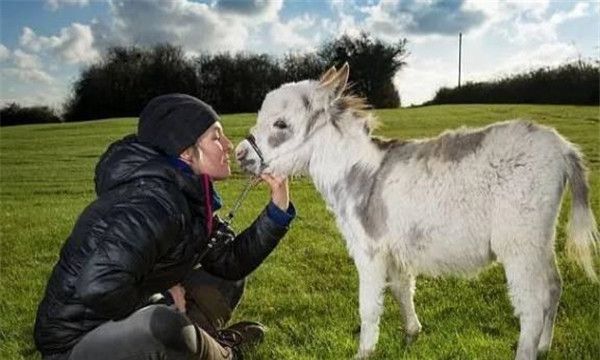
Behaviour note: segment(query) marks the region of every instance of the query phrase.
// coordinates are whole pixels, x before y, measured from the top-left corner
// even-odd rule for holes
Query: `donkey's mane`
[[[359,115],[363,117],[368,115],[368,111],[372,108],[370,104],[368,104],[367,99],[356,95],[351,93],[347,93],[340,97],[336,102],[340,107],[348,110],[354,111],[356,115]]]
[[[366,98],[358,96],[352,93],[346,93],[336,100],[334,105],[339,112],[339,114],[351,112],[353,119],[363,121],[367,134],[376,128],[379,124],[377,120],[371,111],[372,107],[368,102]]]

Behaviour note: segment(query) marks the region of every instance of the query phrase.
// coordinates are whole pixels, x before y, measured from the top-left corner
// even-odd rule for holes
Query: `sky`
[[[580,59],[594,61],[599,60],[600,1],[444,0],[125,0],[0,0],[0,104],[15,102],[25,106],[46,105],[59,109],[69,96],[73,82],[77,80],[81,70],[97,61],[108,47],[119,45],[149,46],[166,42],[181,46],[190,57],[203,52],[244,51],[279,56],[291,52],[302,52],[316,50],[321,43],[345,34],[355,36],[364,31],[391,44],[405,37],[408,41],[407,65],[400,70],[393,79],[403,106],[416,105],[431,99],[440,87],[458,85],[458,34],[462,33],[462,82],[490,80],[544,66],[552,66]]]

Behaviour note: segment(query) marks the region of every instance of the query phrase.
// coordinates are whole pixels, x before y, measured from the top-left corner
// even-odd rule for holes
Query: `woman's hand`
[[[267,183],[271,189],[271,195],[273,203],[279,208],[283,211],[287,211],[289,204],[289,190],[288,181],[287,177],[282,177],[264,173],[260,175],[261,179]]]
[[[176,284],[176,285],[170,288],[169,291],[170,292],[174,302],[175,307],[182,313],[186,312],[185,288],[180,284]]]

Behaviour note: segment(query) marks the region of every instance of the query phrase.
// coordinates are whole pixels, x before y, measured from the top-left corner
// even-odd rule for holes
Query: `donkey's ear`
[[[337,71],[335,67],[336,66],[333,66],[330,68],[320,76],[320,83],[322,84],[328,81]]]
[[[347,86],[349,75],[349,66],[347,62],[346,62],[339,71],[338,71],[333,75],[326,81],[321,81],[320,87],[329,91],[333,99],[337,98],[342,95]]]

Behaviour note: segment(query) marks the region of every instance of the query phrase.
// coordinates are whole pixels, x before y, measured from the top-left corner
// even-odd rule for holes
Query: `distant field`
[[[32,330],[36,308],[60,248],[80,211],[94,198],[93,171],[98,157],[111,142],[135,131],[136,119],[113,119],[93,122],[9,127],[0,129],[0,359],[39,359],[33,347]],[[291,231],[265,263],[250,278],[244,300],[236,315],[236,319],[250,319],[264,322],[270,330],[263,344],[248,354],[247,359],[350,359],[357,349],[357,338],[353,333],[359,324],[357,298],[357,273],[331,216],[309,179],[293,179],[291,187],[298,214]],[[423,332],[417,341],[409,347],[404,344],[399,309],[388,294],[377,352],[373,359],[511,359],[514,355],[519,329],[518,320],[513,317],[501,266],[493,266],[472,280],[418,278],[415,306],[423,326]],[[553,127],[582,148],[591,171],[592,203],[597,219],[600,212],[600,140],[599,112],[597,107],[504,105],[450,105],[408,109],[376,111],[382,125],[377,133],[385,136],[406,138],[432,136],[446,129],[461,126],[480,126],[496,121],[514,118],[527,118]],[[555,328],[555,337],[549,359],[598,359],[600,355],[600,286],[587,280],[582,271],[563,257],[564,231],[570,195],[566,198],[560,216],[557,247],[564,288]],[[267,189],[261,185],[257,191],[252,192],[240,211],[235,224],[238,229],[250,223],[268,200]],[[225,131],[237,144],[255,121],[255,114],[223,116]],[[236,166],[232,180],[217,185],[227,210],[243,187],[244,177]]]

